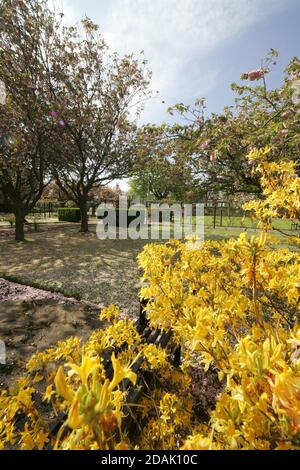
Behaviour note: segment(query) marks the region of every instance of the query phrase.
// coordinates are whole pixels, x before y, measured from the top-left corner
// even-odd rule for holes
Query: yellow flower
[[[41,374],[36,374],[33,380],[33,383],[37,383],[42,381],[44,378]]]
[[[184,444],[180,449],[181,450],[211,450],[212,448],[212,443],[211,439],[202,435],[194,435],[196,436],[191,436],[186,440]]]
[[[115,323],[117,320],[120,314],[119,308],[113,305],[111,305],[107,307],[102,309],[100,315],[100,320],[106,320],[110,322]]]
[[[37,444],[38,450],[40,450],[44,449],[46,443],[47,444],[49,442],[49,438],[47,433],[46,433],[42,430],[41,429],[35,437],[35,443]]]
[[[68,414],[68,426],[72,429],[74,430],[78,428],[83,424],[84,420],[84,416],[80,415],[80,402],[79,400],[75,398],[72,403]]]
[[[272,405],[274,409],[279,413],[286,413],[290,417],[292,425],[294,432],[298,432],[300,428],[300,376],[297,376],[291,369],[287,368],[283,373],[276,375],[274,385],[272,386],[273,394],[273,400]]]
[[[80,378],[83,384],[87,387],[88,385],[88,378],[93,372],[97,370],[100,366],[99,362],[97,358],[92,358],[88,356],[83,356],[81,361],[81,365],[79,366],[73,363],[69,363],[67,364],[71,369],[68,374],[70,376],[77,374]]]
[[[276,450],[291,450],[291,443],[289,442],[280,442],[275,449]]]
[[[56,375],[55,380],[55,384],[57,392],[60,395],[66,400],[69,402],[72,402],[74,395],[74,393],[72,389],[67,385],[66,378],[62,367],[60,366]]]
[[[46,388],[46,390],[43,396],[43,401],[45,401],[50,402],[52,397],[55,393],[53,390],[53,388],[51,384]]]
[[[152,369],[154,369],[162,367],[165,363],[167,359],[167,354],[165,350],[152,344],[147,344],[142,348],[142,352],[145,358],[146,358]]]
[[[26,423],[24,429],[24,431],[20,433],[20,439],[21,449],[24,450],[30,450],[34,449],[35,445],[35,442],[33,437],[28,428],[28,423]]]
[[[132,365],[132,364],[126,366],[122,366],[121,364],[115,356],[113,352],[111,359],[113,366],[114,371],[114,375],[112,381],[109,386],[109,390],[112,391],[126,378],[130,380],[134,385],[136,384],[137,376],[131,369]]]
[[[119,451],[123,451],[130,450],[130,448],[128,444],[126,442],[122,441],[116,445],[114,449],[115,450]]]

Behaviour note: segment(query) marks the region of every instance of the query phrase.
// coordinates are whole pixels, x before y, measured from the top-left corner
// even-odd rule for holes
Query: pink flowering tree
[[[48,80],[48,93],[51,104],[50,118],[57,128],[60,135],[56,147],[56,158],[51,168],[52,174],[62,192],[81,209],[81,232],[88,232],[88,203],[89,195],[94,189],[111,181],[126,176],[132,168],[136,133],[135,118],[141,110],[140,104],[148,97],[147,89],[150,76],[144,60],[140,61],[129,55],[121,57],[111,51],[99,33],[98,26],[86,17],[82,22],[82,30],[77,27],[68,28],[64,27],[61,33],[56,36],[53,45],[53,51],[49,56],[51,60],[44,63],[44,72]]]
[[[272,159],[277,160],[283,158],[299,161],[300,144],[299,133],[300,100],[297,99],[296,83],[300,80],[300,64],[299,59],[293,58],[286,69],[285,75],[282,85],[275,89],[268,89],[267,83],[268,75],[276,63],[277,51],[271,50],[264,63],[259,69],[243,73],[240,84],[232,83],[232,89],[236,92],[237,96],[234,107],[225,107],[223,114],[212,114],[203,121],[201,117],[202,104],[194,107],[181,105],[172,109],[172,114],[175,110],[187,120],[178,136],[180,152],[184,148],[196,175],[204,188],[208,191],[221,191],[227,194],[246,193],[257,194],[261,193],[260,183],[254,171],[253,164],[249,164],[246,156],[253,147],[263,147],[269,144],[272,148]]]
[[[26,216],[30,213],[40,198],[49,180],[49,168],[54,155],[54,149],[53,142],[57,141],[56,129],[52,122],[47,117],[50,112],[46,97],[46,82],[39,50],[44,42],[52,42],[54,30],[60,26],[54,16],[48,9],[46,0],[28,0],[24,1],[2,0],[0,4],[0,80],[4,92],[0,101],[0,190],[4,197],[7,204],[15,216],[15,238],[19,241],[24,241],[24,225]]]

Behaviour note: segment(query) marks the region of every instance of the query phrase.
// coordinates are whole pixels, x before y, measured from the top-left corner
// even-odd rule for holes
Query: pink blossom
[[[263,75],[260,70],[255,70],[257,71],[253,71],[249,72],[248,77],[250,81],[252,81],[262,78]]]
[[[59,112],[55,111],[51,111],[51,115],[53,119],[57,118],[59,114]]]
[[[289,132],[288,129],[283,129],[280,131],[281,135],[286,136],[290,133]]]
[[[262,68],[248,72],[242,74],[241,79],[244,80],[249,79],[250,81],[254,81],[263,78],[265,74],[269,72],[269,69],[265,68]]]
[[[64,127],[65,126],[65,122],[63,119],[59,121],[60,126]]]
[[[209,148],[211,141],[209,140],[207,140],[202,143],[201,148],[204,150]]]

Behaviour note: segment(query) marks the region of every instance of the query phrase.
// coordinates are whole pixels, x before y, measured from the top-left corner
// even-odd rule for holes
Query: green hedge
[[[76,222],[80,222],[81,219],[80,210],[79,208],[59,208],[58,211],[58,217],[59,221]]]
[[[110,211],[116,211],[116,227],[120,227],[120,215],[121,211],[127,211],[124,209],[108,209],[106,210],[105,211],[103,216],[101,216],[97,215],[97,218],[101,220],[102,220],[107,217]],[[145,216],[146,211],[142,209],[141,210],[137,210],[137,211],[136,215],[128,215],[128,210],[127,213],[127,227],[129,227],[130,223],[140,216],[140,215],[142,212]]]

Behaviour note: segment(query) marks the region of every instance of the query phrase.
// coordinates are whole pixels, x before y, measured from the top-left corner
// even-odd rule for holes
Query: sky
[[[141,118],[144,123],[155,123],[168,122],[172,119],[165,110],[179,101],[190,105],[199,97],[206,97],[207,112],[222,112],[223,107],[234,103],[234,95],[230,88],[230,83],[240,81],[241,73],[261,67],[262,60],[271,48],[277,49],[280,54],[277,67],[267,76],[268,87],[280,86],[285,68],[292,56],[300,56],[300,0],[56,0],[59,7],[62,8],[68,23],[78,22],[85,14],[99,25],[104,38],[112,49],[122,54],[135,52],[138,56],[143,49],[144,56],[153,75],[151,83],[155,98],[148,102]],[[161,94],[155,95],[157,89]]]
[[[221,112],[224,106],[233,104],[234,96],[230,89],[230,83],[239,80],[242,73],[259,67],[271,47],[280,51],[278,64],[275,69],[268,77],[268,86],[273,87],[281,84],[283,71],[292,56],[300,56],[300,0],[57,0],[57,5],[62,8],[68,22],[73,23],[86,15],[99,25],[103,35],[110,47],[121,54],[134,52],[139,56],[142,49],[153,74],[151,87],[155,93],[157,89],[161,93],[147,104],[142,117],[143,122],[161,123],[170,119],[165,109],[178,102],[193,103],[197,97],[206,97],[207,112]]]

